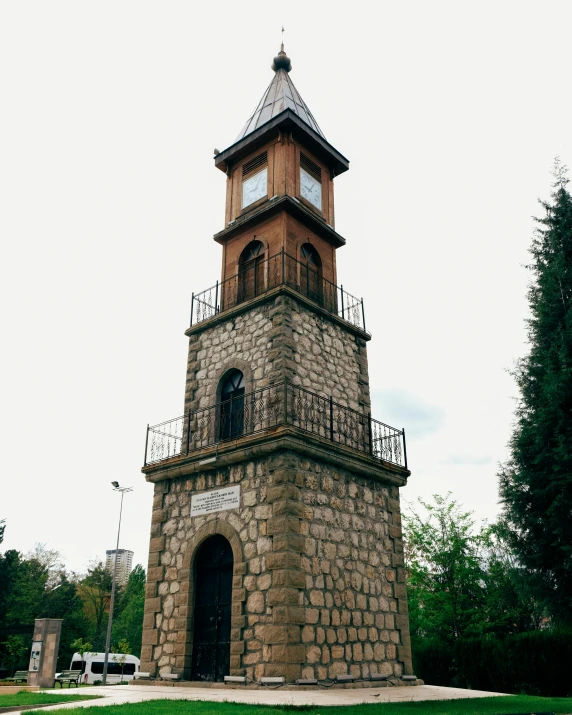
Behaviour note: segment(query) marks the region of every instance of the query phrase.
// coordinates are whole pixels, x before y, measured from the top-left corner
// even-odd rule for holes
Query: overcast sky
[[[336,228],[348,242],[338,253],[338,278],[348,291],[364,298],[375,418],[406,429],[411,478],[402,495],[407,501],[449,491],[482,519],[498,515],[497,463],[505,458],[516,392],[509,370],[526,349],[526,262],[539,198],[549,196],[554,156],[572,164],[572,112],[570,34],[571,2],[459,2],[232,2],[3,0],[0,4],[0,232],[2,244],[2,455],[0,517],[8,519],[4,547],[28,551],[38,540],[63,553],[75,571],[115,546],[119,496],[112,492],[111,480],[135,487],[125,500],[121,546],[135,551],[135,562],[146,563],[152,489],[141,474],[146,426],[182,414],[190,295],[212,285],[220,275],[221,248],[211,240],[224,222],[225,176],[213,165],[213,149],[230,145],[274,76],[269,66],[279,47],[281,24],[293,69],[290,76],[330,142],[351,160],[351,170],[336,180]]]

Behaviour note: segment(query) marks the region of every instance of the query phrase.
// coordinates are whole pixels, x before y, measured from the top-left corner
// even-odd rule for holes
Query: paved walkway
[[[207,701],[216,702],[228,701],[240,703],[275,705],[279,704],[333,706],[381,702],[402,702],[475,698],[505,695],[500,693],[425,685],[410,687],[393,687],[362,689],[327,689],[296,691],[279,689],[271,690],[246,690],[218,688],[207,688],[146,686],[101,686],[80,688],[78,694],[103,695],[102,699],[75,703],[65,703],[44,708],[43,711],[69,708],[113,705],[159,699]],[[62,690],[58,689],[45,692],[64,694],[76,694],[78,690],[74,688]]]

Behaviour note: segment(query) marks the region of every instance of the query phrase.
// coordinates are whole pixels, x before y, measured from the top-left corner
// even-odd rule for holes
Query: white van
[[[128,654],[109,653],[108,661],[107,682],[110,683],[133,680],[134,673],[139,672],[140,666],[140,659],[132,655]],[[101,681],[103,677],[103,670],[105,653],[90,653],[84,653],[83,661],[80,653],[74,653],[72,657],[72,661],[70,665],[70,670],[81,670],[82,674],[80,682],[92,684],[97,680]]]

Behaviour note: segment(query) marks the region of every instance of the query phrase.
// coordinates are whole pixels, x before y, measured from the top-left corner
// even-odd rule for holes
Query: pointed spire
[[[290,59],[284,51],[284,45],[282,42],[280,51],[273,61],[272,68],[275,72],[275,76],[265,92],[261,100],[241,131],[236,140],[242,139],[285,110],[290,109],[312,129],[325,139],[324,135],[309,109],[298,92],[288,74],[292,67]]]

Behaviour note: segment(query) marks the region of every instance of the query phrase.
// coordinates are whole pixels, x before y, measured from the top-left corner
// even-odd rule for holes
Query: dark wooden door
[[[243,302],[259,295],[265,292],[264,279],[264,264],[262,255],[242,265],[239,272],[238,303]]]
[[[232,588],[233,558],[231,546],[225,538],[219,535],[214,535],[206,540],[201,547],[196,562],[194,622],[192,671],[192,680],[215,681],[223,681],[225,675],[229,675],[230,655],[231,602]]]

